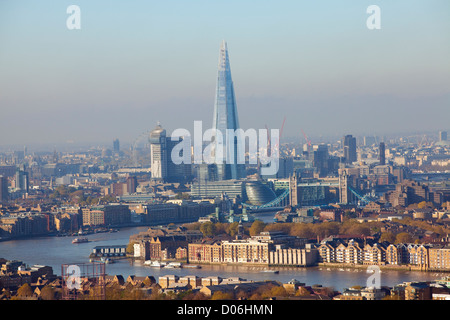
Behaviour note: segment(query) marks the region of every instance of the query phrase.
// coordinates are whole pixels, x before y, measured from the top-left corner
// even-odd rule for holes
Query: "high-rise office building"
[[[445,146],[449,147],[450,145],[450,140],[448,140],[448,138],[447,131],[439,131],[439,140],[440,141],[436,142],[436,146]]]
[[[261,167],[262,168],[267,167],[270,165],[268,164],[259,164],[259,168],[258,172],[263,179],[274,179],[274,178],[278,179],[289,178],[289,177],[294,171],[294,161],[292,157],[288,156],[281,156],[278,161],[278,170],[276,170],[276,173],[268,175],[260,174]]]
[[[154,130],[152,130],[149,137],[149,141],[151,145],[151,175],[153,179],[160,179],[162,180],[167,178],[167,147],[166,130],[162,128],[159,122],[157,126]]]
[[[216,89],[216,93],[212,128],[218,130],[222,135],[223,141],[216,139],[213,149],[213,156],[216,157],[217,177],[218,180],[238,179],[245,177],[245,164],[238,164],[238,152],[242,151],[238,149],[238,145],[237,141],[240,137],[234,137],[232,142],[226,140],[227,133],[227,129],[231,129],[234,131],[239,128],[238,116],[233,83],[231,73],[227,44],[224,40],[220,48],[220,53]],[[219,158],[222,153],[223,158]],[[223,151],[220,154],[219,150]]]
[[[136,176],[129,176],[126,181],[127,187],[127,193],[130,194],[136,193],[136,191],[138,184]]]
[[[172,137],[167,137],[166,146],[167,144],[167,157],[168,161],[167,172],[167,182],[179,182],[189,180],[192,178],[192,167],[191,163],[186,163],[176,164],[171,160],[171,156],[173,148],[180,143],[184,138],[180,137],[176,140],[172,141]],[[179,156],[183,158],[183,150],[180,150]]]
[[[8,181],[7,177],[4,177],[0,175],[0,202],[2,202],[7,201],[9,197],[8,186]]]
[[[120,143],[118,139],[114,139],[116,140],[113,140],[113,152],[116,154],[120,152]]]
[[[383,142],[381,142],[379,146],[379,155],[380,165],[384,165],[386,164],[385,157],[385,143]]]
[[[166,137],[166,131],[159,123],[156,128],[150,133],[149,140],[151,147],[151,170],[152,178],[166,182],[171,182],[184,181],[190,179],[191,173],[191,163],[174,164],[171,158],[172,149],[180,142],[182,138],[172,141],[171,137]]]
[[[15,182],[15,186],[16,190],[19,190],[26,193],[29,191],[29,178],[27,170],[26,172],[24,166],[20,166],[16,168]]]
[[[356,142],[356,138],[351,135],[347,135],[343,137],[343,150],[344,154],[345,162],[350,164],[351,163],[357,161]]]
[[[204,183],[210,181],[217,181],[217,167],[215,164],[211,164],[203,163],[198,166],[197,173],[197,178],[200,183]]]
[[[325,144],[321,144],[319,145],[314,145],[313,148],[313,153],[312,151],[310,155],[310,159],[312,162],[314,167],[317,168],[317,171],[320,177],[324,177],[327,176],[328,172],[328,158],[329,160],[328,146]]]

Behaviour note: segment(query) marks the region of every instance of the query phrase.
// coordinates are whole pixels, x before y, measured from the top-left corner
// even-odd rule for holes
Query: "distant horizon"
[[[240,125],[244,129],[280,128],[285,116],[282,140],[289,137],[302,139],[302,130],[310,137],[340,137],[346,134],[357,136],[386,136],[402,133],[449,131],[450,107],[450,4],[447,0],[413,1],[399,0],[394,3],[382,1],[321,0],[317,2],[260,0],[257,5],[247,1],[230,0],[225,4],[196,0],[186,3],[180,0],[162,2],[134,0],[114,4],[83,0],[74,1],[81,11],[81,30],[69,30],[66,25],[68,2],[55,3],[51,1],[5,0],[0,3],[0,39],[2,46],[0,53],[0,104],[2,111],[0,122],[0,147],[27,145],[66,145],[68,140],[78,144],[107,144],[114,139],[131,143],[144,132],[152,130],[159,120],[169,133],[178,128],[191,129],[194,121],[203,121],[205,127],[212,125],[217,68],[220,43],[227,40]],[[381,10],[381,30],[369,30],[366,24],[368,6],[377,4]]]
[[[113,150],[113,140],[118,139],[120,144],[120,151],[128,150],[132,147],[136,140],[139,140],[138,144],[141,148],[144,144],[148,144],[147,138],[142,137],[138,139],[131,141],[122,140],[118,137],[114,137],[109,140],[99,141],[69,142],[52,143],[48,142],[24,144],[20,144],[0,145],[0,153],[4,153],[18,151],[22,151],[26,147],[29,152],[69,152],[76,149],[86,151],[90,148],[107,149]],[[401,132],[382,135],[356,135],[350,132],[346,133],[356,137],[358,146],[363,144],[362,138],[367,137],[375,137],[379,139],[378,143],[382,141],[389,142],[389,140],[410,137],[423,138],[424,135],[428,138],[438,139],[438,135],[439,131],[446,131],[450,133],[450,130],[439,130],[435,131],[409,132]],[[307,137],[311,142],[313,144],[328,144],[337,143],[345,135],[323,136],[308,136]],[[292,136],[281,137],[281,144],[288,143],[298,144],[300,146],[306,144],[304,136],[300,134],[296,137]],[[172,131],[168,131],[167,134],[170,135]]]

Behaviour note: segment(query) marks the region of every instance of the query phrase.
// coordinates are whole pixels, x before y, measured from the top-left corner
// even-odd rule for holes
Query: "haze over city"
[[[292,301],[292,314],[299,314],[299,301],[450,300],[450,61],[450,2],[446,0],[396,0],[242,1],[171,0],[163,1],[39,0],[0,0],[0,239],[0,300],[136,300],[145,301],[144,315],[186,316],[267,315],[289,312],[283,302]],[[98,310],[116,312],[118,305]],[[338,315],[336,306],[327,309]],[[146,303],[154,300],[156,309]],[[33,306],[33,315],[41,313]]]
[[[67,30],[66,25],[68,1],[57,3],[50,1],[3,1],[0,5],[0,49],[2,121],[0,126],[1,146],[18,145],[111,142],[114,137],[130,143],[144,131],[151,130],[159,120],[169,132],[177,128],[191,128],[195,120],[203,120],[206,127],[211,125],[215,91],[218,47],[222,39],[228,42],[241,128],[279,128],[285,116],[284,137],[302,138],[301,128],[310,136],[341,136],[348,133],[359,135],[424,132],[435,132],[448,129],[450,86],[450,23],[446,14],[450,8],[448,1],[415,1],[377,2],[381,9],[381,30],[369,30],[366,26],[366,9],[372,2],[364,1],[356,5],[351,1],[278,1],[230,1],[223,3],[207,1],[129,1],[115,3],[79,0],[77,4],[81,10],[81,30]]]

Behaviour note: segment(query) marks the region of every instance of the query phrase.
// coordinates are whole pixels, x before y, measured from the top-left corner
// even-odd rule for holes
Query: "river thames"
[[[106,266],[106,274],[111,275],[119,274],[126,278],[130,275],[143,276],[153,276],[157,281],[159,276],[168,275],[175,275],[179,276],[194,275],[201,277],[218,276],[223,278],[238,277],[249,280],[273,280],[285,283],[290,280],[295,279],[308,285],[319,284],[339,291],[355,285],[366,286],[367,280],[371,274],[366,272],[366,269],[313,267],[303,268],[291,268],[283,267],[271,268],[280,272],[276,274],[263,272],[266,268],[261,266],[202,265],[201,269],[185,268],[156,268],[144,265],[141,261],[135,261],[131,259],[122,259]],[[11,260],[19,260],[29,266],[36,264],[51,266],[55,274],[61,275],[61,264],[88,263],[90,254],[95,246],[112,245],[127,245],[131,235],[147,230],[148,227],[119,228],[119,232],[88,234],[89,243],[72,244],[73,237],[40,237],[28,239],[14,240],[0,242],[0,258]],[[383,270],[380,275],[381,285],[390,287],[406,281],[422,281],[439,279],[449,274],[443,273],[411,271]]]

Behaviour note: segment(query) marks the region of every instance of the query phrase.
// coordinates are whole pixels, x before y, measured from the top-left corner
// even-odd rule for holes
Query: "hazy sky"
[[[302,137],[301,128],[309,135],[367,135],[400,132],[450,130],[450,0],[369,0],[288,1],[262,0],[203,0],[116,1],[82,0],[0,0],[0,145],[73,142],[111,142],[116,137],[122,142],[131,142],[143,132],[153,129],[158,121],[170,132],[176,128],[192,129],[194,120],[203,120],[205,127],[211,127],[220,42],[227,40],[240,122],[242,128],[279,128],[286,115],[283,135]],[[81,8],[81,30],[68,30],[66,8],[73,3]],[[366,25],[368,6],[375,4],[381,8],[381,30],[369,30]]]

